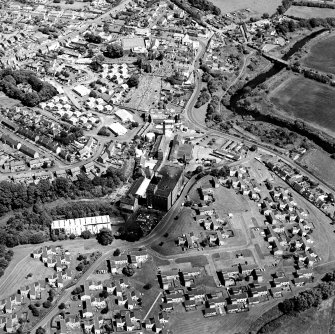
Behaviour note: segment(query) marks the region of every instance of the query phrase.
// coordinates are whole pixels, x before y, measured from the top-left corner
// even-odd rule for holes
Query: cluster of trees
[[[313,7],[324,8],[335,9],[335,4],[324,1],[325,2],[321,2],[303,1],[294,1],[293,4],[295,6],[302,6]]]
[[[277,8],[277,13],[280,15],[284,14],[290,7],[293,4],[294,0],[282,0],[282,4]]]
[[[202,106],[208,102],[209,102],[211,97],[207,89],[207,88],[204,87],[201,91],[199,96],[195,105],[195,108],[198,108]]]
[[[83,131],[81,128],[74,126],[71,127],[65,131],[66,130],[62,130],[59,134],[54,137],[54,140],[66,146],[72,143],[79,138],[83,136]]]
[[[186,4],[186,3],[181,0],[171,0],[171,2],[172,2],[189,14],[190,17],[194,19],[197,23],[202,24],[203,24],[201,20],[201,16],[199,10],[195,9],[194,9]]]
[[[10,218],[7,220],[5,228],[0,231],[0,245],[5,245],[8,247],[12,247],[16,246],[20,244],[29,244],[27,243],[36,244],[41,243],[49,239],[49,227],[52,221],[51,217],[50,217],[46,211],[44,211],[37,213],[33,211],[23,210],[22,212],[15,214],[15,216]]]
[[[24,70],[12,70],[8,68],[0,71],[0,90],[4,92],[8,96],[12,98],[20,100],[22,104],[30,107],[34,107],[41,102],[46,101],[57,95],[57,91],[55,87],[48,83],[40,80],[36,76],[33,72]],[[18,84],[29,84],[33,90],[26,92],[18,88]]]
[[[199,9],[199,10],[209,12],[215,15],[219,15],[221,14],[221,10],[211,2],[207,0],[188,0],[188,1],[190,4],[192,6]]]
[[[77,218],[94,216],[101,215],[109,215],[111,216],[119,214],[110,204],[109,202],[88,202],[75,202],[68,205],[62,206],[57,206],[51,209],[50,212],[51,216],[55,219],[61,218],[64,219],[72,219]]]
[[[12,258],[13,254],[14,254],[12,250],[8,250],[3,244],[0,244],[0,277],[3,276],[5,270],[8,266]]]
[[[113,43],[108,45],[105,52],[105,56],[109,57],[110,58],[119,58],[123,57],[123,50],[121,45],[116,43]]]
[[[84,36],[87,42],[88,41],[90,43],[98,44],[102,43],[102,37],[98,35],[94,35],[93,33],[88,33]]]
[[[206,116],[206,121],[213,121],[217,123],[221,122],[222,121],[222,117],[219,111],[220,102],[220,98],[217,96],[213,96],[210,102],[207,107]]]
[[[38,30],[39,31],[42,33],[53,37],[56,38],[59,36],[57,29],[53,28],[55,27],[46,26],[42,26],[44,27],[39,27]]]
[[[27,186],[5,181],[0,182],[0,216],[12,210],[21,209],[26,209],[7,220],[6,229],[0,230],[0,245],[5,245],[8,247],[13,247],[20,244],[33,243],[39,243],[44,241],[49,238],[48,229],[52,220],[51,216],[44,210],[40,203],[53,201],[60,197],[72,198],[76,198],[84,196],[96,197],[105,195],[111,192],[125,180],[122,172],[109,168],[104,176],[100,177],[96,177],[92,180],[88,179],[86,175],[82,174],[78,177],[78,181],[72,182],[65,178],[57,178],[51,185],[48,181],[42,180],[38,185],[32,184]],[[67,207],[66,213],[59,208],[54,209],[53,214],[64,214],[68,218],[74,218],[91,214],[94,215],[98,212],[101,214],[111,214],[112,209],[100,204],[84,204]],[[33,210],[26,210],[33,206]]]

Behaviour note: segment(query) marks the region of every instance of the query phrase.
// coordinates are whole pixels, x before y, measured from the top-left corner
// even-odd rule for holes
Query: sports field
[[[334,109],[335,101],[335,89],[327,85],[299,76],[293,76],[285,81],[271,94],[271,101],[283,110],[290,116],[300,119],[312,125],[333,135],[335,134],[335,113]]]
[[[331,36],[321,40],[313,44],[307,56],[303,60],[303,64],[314,69],[325,72],[335,74],[335,36]]]
[[[297,18],[307,19],[312,18],[320,18],[335,17],[335,9],[323,8],[308,7],[302,6],[291,6],[286,13],[287,16],[291,16]]]
[[[246,9],[262,14],[265,13],[273,14],[281,3],[281,0],[233,0],[235,1],[229,0],[211,0],[212,3],[217,6],[221,9],[222,13],[227,13],[239,10]]]

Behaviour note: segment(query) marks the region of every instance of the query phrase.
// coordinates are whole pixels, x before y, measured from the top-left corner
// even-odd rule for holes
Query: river
[[[248,87],[251,89],[253,89],[281,71],[285,66],[281,64],[275,63],[269,70],[265,72],[260,74],[253,79],[246,83],[243,87],[238,90],[231,96],[230,103],[230,109],[237,112],[237,104],[240,99],[244,96],[246,88]],[[311,34],[296,42],[282,58],[282,59],[286,61],[290,59],[290,57],[298,51],[302,49],[302,47],[312,39],[316,37],[328,29],[322,29],[311,33]]]

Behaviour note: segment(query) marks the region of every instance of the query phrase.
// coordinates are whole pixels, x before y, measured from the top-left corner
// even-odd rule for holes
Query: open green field
[[[335,11],[334,9],[324,8],[308,7],[302,6],[291,6],[286,13],[287,16],[291,16],[297,18],[305,19],[314,18],[320,18],[335,17]]]
[[[203,267],[207,265],[208,263],[208,262],[207,258],[203,255],[198,255],[200,256],[193,256],[177,259],[174,261],[179,264],[181,263],[185,263],[189,262],[191,263],[193,267]]]
[[[335,186],[335,160],[331,158],[328,154],[323,151],[316,149],[312,149],[301,158],[301,164],[308,166],[308,168],[312,173],[326,181],[326,182]]]
[[[321,40],[312,45],[309,51],[307,56],[302,60],[304,65],[317,70],[329,73],[335,74],[335,36],[332,36]]]
[[[327,85],[299,76],[293,76],[282,83],[271,95],[271,101],[287,113],[291,117],[298,118],[312,125],[333,135],[335,134],[335,111],[333,106],[335,105],[335,89]]]
[[[175,243],[178,237],[193,231],[195,235],[199,236],[200,234],[204,232],[203,228],[195,221],[192,215],[193,211],[192,208],[184,207],[178,216],[178,219],[172,219],[170,223],[169,228],[166,234],[159,239],[151,248],[162,255],[166,255],[177,254],[181,252],[181,247],[177,246]]]
[[[233,0],[235,1],[229,0],[212,0],[211,2],[215,5],[219,7],[223,13],[227,13],[238,10],[245,9],[249,9],[258,13],[262,14],[266,12],[271,15],[275,12],[277,7],[281,4],[281,0]]]
[[[16,100],[6,96],[3,92],[0,92],[0,107],[7,108],[11,108],[20,104],[20,101]]]
[[[233,314],[218,316],[211,318],[204,318],[200,310],[190,312],[180,311],[174,311],[171,316],[166,328],[174,333],[187,334],[203,333],[214,334],[226,334],[247,333],[252,322],[278,302],[276,300],[272,300],[269,302],[263,303],[257,306],[250,308],[250,311],[238,314]]]

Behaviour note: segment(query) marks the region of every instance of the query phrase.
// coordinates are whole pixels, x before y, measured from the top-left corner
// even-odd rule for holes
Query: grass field
[[[45,278],[51,274],[55,273],[55,269],[45,267],[41,261],[34,259],[28,257],[23,260],[25,261],[20,262],[13,272],[10,272],[3,284],[0,285],[0,296],[8,296],[16,292],[22,286],[30,284],[37,281],[41,280],[45,281]],[[30,273],[34,274],[29,278],[25,277]]]
[[[4,108],[11,108],[20,104],[20,101],[7,97],[3,92],[0,92],[0,106]]]
[[[162,236],[151,248],[157,252],[163,255],[168,255],[180,253],[181,247],[176,246],[175,242],[178,237],[183,235],[192,231],[197,235],[203,232],[203,228],[193,219],[192,214],[192,209],[184,207],[178,216],[178,219],[171,220],[168,231],[167,232],[166,237]]]
[[[335,134],[335,114],[333,106],[335,103],[335,89],[327,85],[299,76],[292,76],[282,84],[274,91],[271,97],[271,101],[286,112],[289,116],[300,119],[333,135]]]
[[[320,18],[335,17],[335,9],[323,8],[308,7],[302,6],[291,6],[286,13],[286,15],[295,17],[296,18],[308,19],[311,18]]]
[[[281,0],[233,0],[235,1],[227,0],[211,0],[212,3],[217,6],[221,9],[222,13],[226,13],[238,10],[245,9],[249,9],[256,12],[262,14],[266,12],[272,14],[275,12],[277,7],[281,4]]]
[[[315,42],[311,47],[309,51],[307,56],[303,60],[303,64],[309,67],[322,71],[330,73],[335,74],[335,36],[332,36]]]
[[[315,175],[320,177],[328,183],[335,186],[335,159],[330,158],[329,154],[317,149],[313,149],[303,156],[301,160],[301,165],[307,165],[309,170]]]
[[[179,264],[181,263],[185,263],[189,262],[191,263],[193,267],[203,267],[208,264],[207,258],[203,255],[198,255],[200,256],[192,256],[184,258],[176,259],[175,262]]]
[[[204,318],[200,311],[185,312],[173,312],[167,325],[167,329],[171,330],[175,333],[186,334],[205,333],[216,334],[226,334],[247,333],[249,327],[253,321],[278,302],[273,300],[270,302],[264,303],[251,308],[249,312],[219,316],[211,318]]]
[[[142,307],[142,312],[144,316],[150,308],[157,296],[160,290],[159,285],[157,280],[156,271],[155,267],[151,261],[150,261],[143,264],[143,266],[140,270],[136,270],[135,274],[130,280],[133,286],[135,286],[138,291],[145,294],[145,298],[143,298]],[[143,286],[149,283],[152,287],[148,290],[144,290]],[[158,305],[155,306],[158,307]]]

